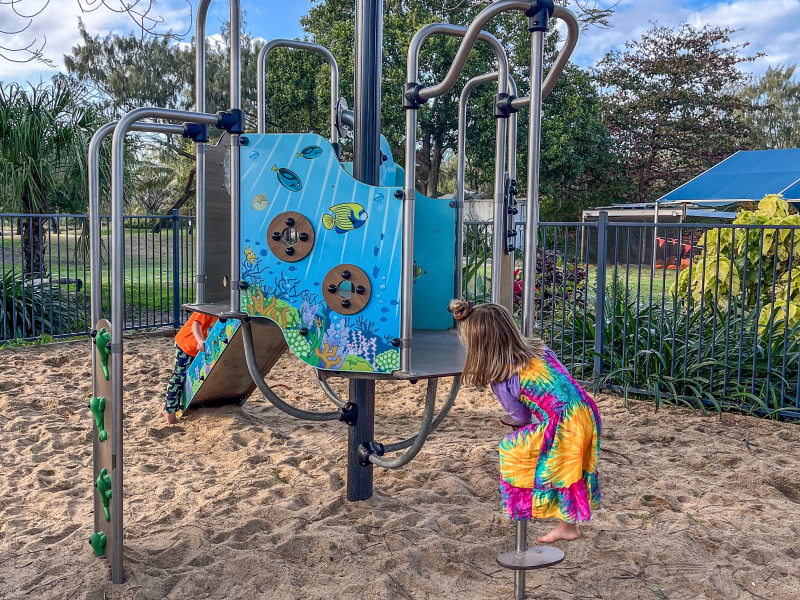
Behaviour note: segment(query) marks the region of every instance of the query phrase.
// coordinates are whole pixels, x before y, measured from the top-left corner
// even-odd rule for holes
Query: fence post
[[[179,258],[180,252],[179,237],[179,230],[180,226],[178,209],[172,209],[172,231],[173,235],[172,246],[173,251],[172,264],[172,272],[173,318],[173,325],[176,330],[180,327],[180,292],[179,283],[180,263]]]
[[[594,364],[593,381],[598,383],[603,371],[604,334],[605,320],[605,298],[606,288],[608,215],[607,211],[599,211],[597,242],[598,246],[597,258],[596,296],[594,354]]]

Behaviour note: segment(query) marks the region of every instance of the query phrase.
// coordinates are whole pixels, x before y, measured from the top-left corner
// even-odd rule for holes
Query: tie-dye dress
[[[492,384],[492,388],[502,404],[517,421],[531,422],[531,414],[540,421],[518,429],[504,438],[499,448],[502,502],[507,515],[514,520],[555,517],[571,523],[589,520],[593,509],[599,505],[600,491],[596,466],[600,447],[601,420],[595,404],[578,383],[574,381],[552,351],[548,348],[543,358],[533,358],[521,373],[502,383]]]

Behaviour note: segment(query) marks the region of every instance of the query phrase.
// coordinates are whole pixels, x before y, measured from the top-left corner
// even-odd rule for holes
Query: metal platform
[[[230,307],[230,303],[228,300],[215,303],[205,303],[201,304],[189,303],[182,305],[183,309],[190,312],[197,312],[219,318],[221,314],[229,312]]]
[[[497,557],[497,561],[500,566],[513,570],[530,570],[549,567],[557,564],[563,561],[565,557],[564,552],[558,548],[549,546],[539,546],[523,551],[514,551],[501,554]]]

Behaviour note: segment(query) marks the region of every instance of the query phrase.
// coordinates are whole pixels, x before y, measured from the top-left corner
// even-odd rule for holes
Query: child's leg
[[[166,391],[166,399],[164,407],[164,412],[168,414],[173,414],[181,408],[182,392],[187,372],[193,358],[182,350],[175,344],[175,359],[173,371],[168,383]]]
[[[545,535],[541,536],[537,538],[540,543],[552,543],[559,540],[572,541],[577,539],[581,536],[578,530],[577,524],[573,523],[568,523],[560,519],[558,525]]]

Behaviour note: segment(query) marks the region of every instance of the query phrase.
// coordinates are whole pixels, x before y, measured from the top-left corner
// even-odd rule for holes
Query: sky
[[[573,60],[585,67],[592,65],[611,49],[623,49],[625,41],[641,36],[655,22],[661,25],[679,25],[683,20],[698,26],[706,24],[742,29],[733,36],[736,42],[749,41],[748,53],[764,52],[767,56],[745,66],[759,75],[770,65],[800,63],[800,0],[687,0],[677,3],[660,0],[620,0],[615,6],[610,29],[592,28],[581,37]],[[0,3],[0,30],[7,32],[28,28],[17,34],[0,34],[0,79],[3,83],[48,80],[63,67],[63,55],[79,42],[78,23],[82,19],[91,35],[126,34],[136,29],[130,16],[113,12],[123,0],[19,0],[14,4]],[[312,4],[307,0],[242,0],[248,30],[258,37],[265,39],[303,37],[299,20]],[[197,0],[158,0],[149,13],[164,19],[156,29],[184,34],[188,41],[194,34],[194,17]],[[3,49],[21,47],[37,41],[32,47],[37,49],[46,37],[43,55],[54,62],[53,68],[38,62],[19,64],[6,59],[20,59],[21,53]],[[207,29],[209,35],[217,33],[229,10],[227,3],[214,1],[210,8]],[[40,13],[31,19],[23,18],[12,13],[12,7],[22,14]],[[608,0],[596,0],[599,7],[615,4]],[[155,0],[140,0],[140,7]]]

